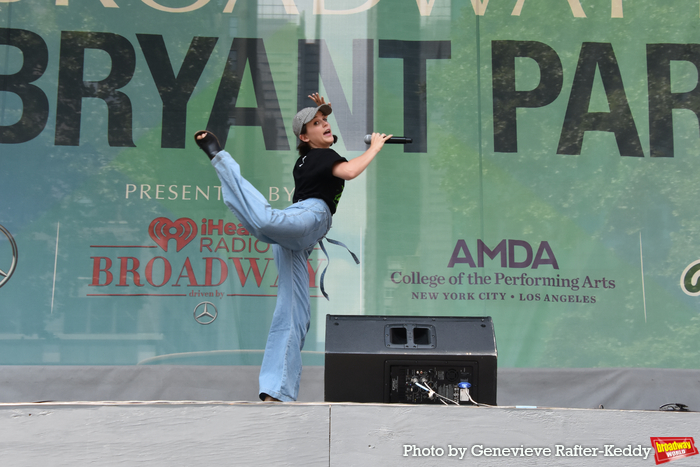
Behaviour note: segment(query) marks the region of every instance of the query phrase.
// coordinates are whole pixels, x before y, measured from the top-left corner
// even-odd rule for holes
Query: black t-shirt
[[[332,170],[335,164],[339,162],[344,162],[348,160],[331,149],[321,148],[310,149],[306,156],[299,157],[295,164],[293,171],[295,182],[294,202],[306,199],[315,198],[322,199],[329,207],[332,214],[334,215],[346,181],[333,175]]]

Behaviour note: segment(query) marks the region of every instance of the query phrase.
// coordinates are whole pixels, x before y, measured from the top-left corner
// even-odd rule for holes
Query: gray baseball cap
[[[300,136],[303,125],[311,121],[319,110],[322,114],[326,116],[332,114],[332,108],[327,104],[323,104],[317,107],[308,107],[301,110],[296,114],[293,120],[293,131],[297,138]]]

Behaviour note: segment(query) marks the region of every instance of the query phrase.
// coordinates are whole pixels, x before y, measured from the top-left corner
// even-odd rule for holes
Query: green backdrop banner
[[[347,184],[330,235],[360,254],[359,267],[343,249],[331,246],[326,301],[318,290],[320,274],[329,262],[317,250],[309,261],[313,322],[305,344],[305,364],[323,364],[325,314],[493,316],[502,367],[698,367],[699,345],[700,212],[693,207],[699,191],[700,6],[698,1],[546,0],[189,0],[0,1],[0,364],[132,365],[142,363],[259,364],[275,302],[277,274],[269,245],[252,238],[222,203],[218,178],[191,136],[205,127],[217,134],[251,181],[277,209],[291,205],[296,144],[290,122],[298,109],[312,104],[307,95],[318,90],[334,105],[330,119],[341,154],[351,159],[365,151],[364,135],[375,130],[413,138],[412,145],[387,145],[364,175]]]

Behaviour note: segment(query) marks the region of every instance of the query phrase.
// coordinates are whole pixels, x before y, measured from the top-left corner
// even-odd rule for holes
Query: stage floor
[[[0,366],[0,402],[139,400],[187,400],[198,401],[225,400],[258,402],[258,366],[145,365],[125,366],[17,366]],[[660,406],[670,403],[683,403],[694,411],[700,410],[700,370],[636,368],[498,368],[497,403],[501,406],[519,405],[570,408],[594,409],[602,406],[608,409],[643,410],[658,410]],[[324,402],[324,366],[304,366],[299,396],[299,402]],[[361,384],[383,384],[383,381],[365,382]]]

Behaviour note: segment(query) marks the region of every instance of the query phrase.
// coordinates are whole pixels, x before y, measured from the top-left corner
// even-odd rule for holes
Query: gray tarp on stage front
[[[257,401],[257,366],[212,366],[145,365],[137,366],[0,366],[0,402],[177,400],[204,401]],[[497,398],[499,406],[526,406],[576,408],[592,408],[654,410],[667,403],[683,403],[693,411],[700,411],[700,370],[632,368],[542,369],[523,369],[505,368],[498,371]],[[324,367],[309,366],[304,368],[299,400],[303,402],[322,402]]]

